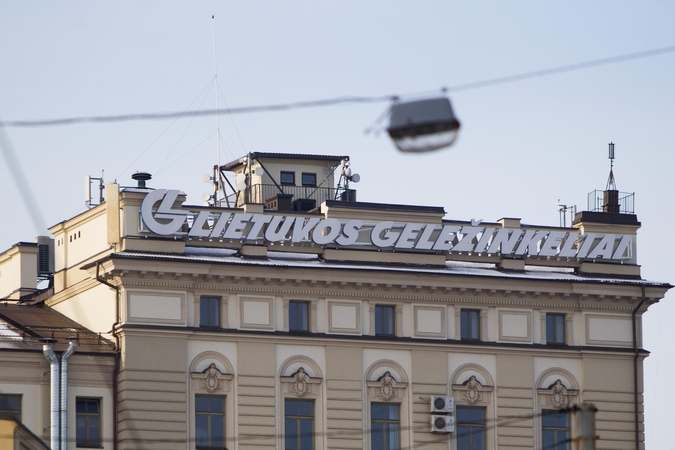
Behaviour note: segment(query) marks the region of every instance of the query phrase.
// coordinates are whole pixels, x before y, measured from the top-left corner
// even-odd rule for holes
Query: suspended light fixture
[[[427,152],[443,148],[452,145],[456,139],[461,124],[454,115],[450,101],[446,96],[442,97],[396,103],[391,106],[390,117],[390,125],[387,130],[398,149],[403,152]]]

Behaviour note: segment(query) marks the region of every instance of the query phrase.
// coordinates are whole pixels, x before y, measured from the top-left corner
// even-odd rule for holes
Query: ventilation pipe
[[[52,346],[57,340],[46,338],[48,339],[43,339],[43,354],[50,364],[50,413],[51,442],[50,446],[52,450],[59,450],[59,362],[53,350]]]
[[[75,351],[77,347],[77,342],[72,338],[66,351],[61,355],[61,373],[60,412],[61,421],[60,426],[61,445],[59,450],[67,450],[68,446],[67,441],[68,437],[67,428],[67,413],[68,397],[67,395],[68,371],[67,367],[68,363],[68,359]]]

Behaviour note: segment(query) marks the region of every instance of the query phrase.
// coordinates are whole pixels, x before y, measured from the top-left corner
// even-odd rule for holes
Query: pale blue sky
[[[675,2],[522,2],[382,1],[300,2],[19,2],[1,1],[0,6],[0,118],[5,120],[183,110],[195,99],[191,107],[214,108],[214,89],[203,91],[213,78],[211,15],[215,13],[219,80],[228,106],[233,107],[357,95],[405,94],[674,45]],[[414,156],[397,153],[386,136],[363,135],[387,104],[349,105],[318,109],[241,115],[220,117],[224,145],[220,161],[225,162],[251,151],[347,154],[362,177],[357,198],[366,201],[444,206],[449,218],[494,220],[507,216],[542,225],[558,225],[558,201],[585,209],[587,192],[604,188],[608,175],[607,142],[616,142],[615,173],[619,190],[636,192],[636,212],[643,225],[638,237],[638,256],[645,278],[675,282],[675,265],[668,239],[675,214],[671,169],[675,167],[673,113],[675,101],[675,58],[673,54],[450,94],[463,127],[457,144],[449,150]],[[130,174],[139,169],[155,174],[152,186],[183,189],[195,205],[208,187],[199,180],[216,162],[215,117],[176,121],[162,121],[7,130],[37,198],[49,226],[83,211],[83,178],[105,170],[105,179],[131,185]],[[644,319],[645,347],[653,352],[645,364],[647,445],[651,449],[672,449],[670,400],[675,394],[669,375],[673,372],[675,293],[648,311]],[[30,241],[37,235],[3,159],[0,168],[4,220],[0,222],[0,249],[21,241]]]

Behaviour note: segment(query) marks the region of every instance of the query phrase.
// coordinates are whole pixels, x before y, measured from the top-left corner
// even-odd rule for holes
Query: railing
[[[245,202],[254,203],[265,203],[270,198],[280,194],[292,195],[292,200],[305,199],[315,199],[318,207],[324,200],[334,200],[336,189],[323,187],[307,186],[279,185],[279,187],[273,184],[257,184],[247,188],[246,190],[240,191],[237,194],[235,207],[241,207]]]
[[[587,210],[594,212],[607,212],[607,203],[605,200],[605,191],[595,190],[588,193],[588,203]],[[634,214],[634,193],[618,192],[618,213],[625,214]],[[617,191],[608,191],[612,193]]]

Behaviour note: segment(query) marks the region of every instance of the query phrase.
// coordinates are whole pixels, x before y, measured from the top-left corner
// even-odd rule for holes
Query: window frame
[[[307,187],[316,187],[317,185],[317,175],[316,173],[308,172],[302,172],[301,178],[301,182],[302,186]],[[309,176],[313,177],[314,181],[311,183],[306,183],[305,180],[305,176]]]
[[[288,332],[309,333],[310,331],[310,320],[311,302],[302,300],[289,300],[288,305]],[[302,314],[298,309],[299,305],[305,308],[304,315],[304,324],[298,325],[302,322]],[[304,325],[304,328],[300,326]]]
[[[571,416],[569,411],[565,411],[552,409],[541,409],[541,418],[540,422],[541,428],[541,441],[543,447],[545,438],[544,436],[547,431],[554,433],[554,446],[548,446],[547,449],[552,450],[571,450],[569,439],[571,438]],[[553,425],[545,426],[544,421],[547,416],[554,416],[552,415],[561,416],[566,416],[567,422],[566,426],[557,426]],[[563,432],[567,433],[567,438],[564,442],[560,442],[556,439],[559,432]]]
[[[195,448],[200,449],[225,449],[227,440],[227,416],[226,412],[227,408],[227,395],[217,395],[197,393],[194,396],[194,406],[195,428]],[[197,399],[200,398],[219,398],[222,402],[222,411],[201,411],[197,409]],[[211,417],[221,417],[223,434],[222,437],[223,446],[211,445],[213,439],[211,431]],[[208,418],[207,427],[207,440],[209,445],[199,445],[199,430],[198,419],[200,416],[204,416]]]
[[[76,445],[77,448],[102,448],[101,436],[102,432],[102,421],[101,398],[93,397],[76,397],[75,404],[75,413],[76,419],[75,423]],[[87,411],[78,411],[78,403],[82,401],[86,402],[87,406],[84,409],[88,409],[89,402],[95,402],[97,411],[93,412]],[[97,435],[93,441],[90,433],[91,429],[90,422],[92,418],[98,419]],[[86,422],[85,429],[85,435],[82,441],[80,438],[80,428],[78,423],[80,418],[84,418]]]
[[[0,409],[0,413],[9,415],[16,418],[20,423],[22,420],[22,394],[6,394],[2,393],[4,394],[0,394],[0,399],[5,398],[9,400],[13,399],[18,401],[18,409]]]
[[[374,334],[377,336],[392,337],[396,336],[396,306],[394,305],[376,304],[374,311],[375,317],[374,324],[375,330]],[[387,332],[385,328],[391,328],[391,332]],[[390,327],[387,327],[389,320],[391,320]],[[385,316],[384,312],[389,312],[389,314]]]
[[[199,300],[199,324],[200,328],[221,328],[221,303],[222,299],[218,296],[202,295]],[[211,310],[211,302],[215,302],[215,311]],[[207,323],[204,323],[203,319],[206,312]],[[209,303],[205,308],[205,303]]]
[[[483,406],[456,405],[455,418],[456,421],[455,426],[456,446],[458,450],[485,450],[487,446],[486,419],[487,415],[487,408]],[[459,418],[460,414],[460,410],[465,410],[482,411],[482,419],[481,423],[467,422],[460,422]],[[460,429],[464,428],[468,429],[468,447],[460,447],[459,438],[460,440]],[[473,430],[480,430],[482,435],[482,446],[473,445],[471,441],[473,434]]]
[[[546,313],[546,345],[566,345],[567,338],[566,333],[566,313]],[[561,334],[561,339],[556,338]],[[552,339],[548,339],[550,335]],[[549,323],[549,318],[552,321]],[[560,323],[556,320],[559,319]]]
[[[460,311],[460,339],[464,341],[481,341],[481,309],[463,308]],[[472,317],[475,313],[475,328],[472,324],[474,317]],[[464,325],[466,320],[466,329]]]
[[[289,171],[280,171],[280,183],[281,185],[294,186],[296,185],[295,178],[295,172]],[[284,181],[284,176],[289,176],[293,179],[289,183],[288,181]]]
[[[315,403],[314,399],[303,399],[287,397],[284,400],[284,450],[315,450],[315,439],[316,435],[315,428]],[[292,435],[289,431],[288,423],[289,419],[295,421],[297,426],[296,431],[302,435],[301,426],[301,421],[310,421],[312,432],[311,447],[308,449],[302,446],[302,439],[298,439],[298,446],[294,447],[289,447],[287,439]],[[288,414],[287,409],[287,405],[290,403],[305,403],[311,404],[312,412],[310,416],[297,414],[298,415]]]
[[[397,450],[402,447],[401,418],[401,403],[379,402],[374,401],[370,403],[369,409],[370,415],[370,438],[371,450]],[[395,407],[397,412],[397,419],[388,419],[374,418],[373,408],[378,406]],[[384,445],[381,449],[374,446],[373,437],[375,434],[375,424],[383,424],[384,426],[382,432]],[[395,424],[398,438],[398,445],[395,447],[391,447],[386,441],[390,431],[388,425],[392,425]]]

